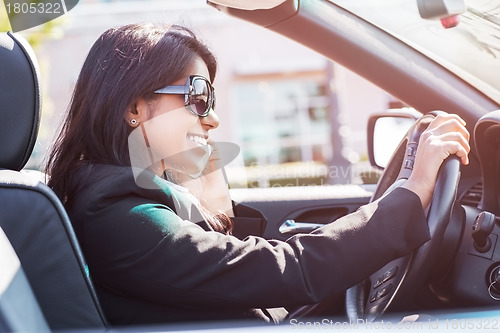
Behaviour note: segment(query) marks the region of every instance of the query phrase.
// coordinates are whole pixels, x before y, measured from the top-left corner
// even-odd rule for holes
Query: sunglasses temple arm
[[[182,86],[178,85],[176,86],[168,86],[166,87],[155,91],[155,93],[168,94],[188,94],[189,92],[187,87],[186,86]]]

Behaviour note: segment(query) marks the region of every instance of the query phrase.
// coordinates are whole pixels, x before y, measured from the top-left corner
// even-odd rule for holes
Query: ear
[[[134,102],[130,105],[125,114],[124,119],[129,126],[133,128],[137,127],[148,119],[147,117],[148,115],[147,102],[143,98],[139,98]]]

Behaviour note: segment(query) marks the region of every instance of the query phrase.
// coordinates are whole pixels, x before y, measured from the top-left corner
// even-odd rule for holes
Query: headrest
[[[29,159],[35,143],[38,132],[41,107],[41,98],[39,84],[39,73],[37,61],[30,45],[19,35],[10,33],[0,32],[0,168],[15,170],[21,170]]]

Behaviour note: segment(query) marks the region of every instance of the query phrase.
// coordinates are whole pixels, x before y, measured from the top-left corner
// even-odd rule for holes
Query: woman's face
[[[140,100],[136,103],[140,125],[134,132],[140,131],[150,149],[150,157],[153,161],[152,166],[156,173],[162,173],[164,169],[168,169],[185,174],[198,174],[204,169],[211,152],[211,148],[207,143],[211,130],[217,128],[220,120],[213,109],[206,117],[200,117],[189,112],[184,105],[185,95],[159,94],[158,98],[153,101]],[[209,72],[207,66],[201,58],[197,58],[186,75],[172,85],[185,85],[188,75],[199,75],[209,79]]]

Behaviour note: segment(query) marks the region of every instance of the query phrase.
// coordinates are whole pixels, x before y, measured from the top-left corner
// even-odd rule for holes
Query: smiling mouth
[[[207,145],[207,139],[204,138],[200,136],[196,135],[188,135],[188,139],[189,139],[194,142],[204,146]]]

